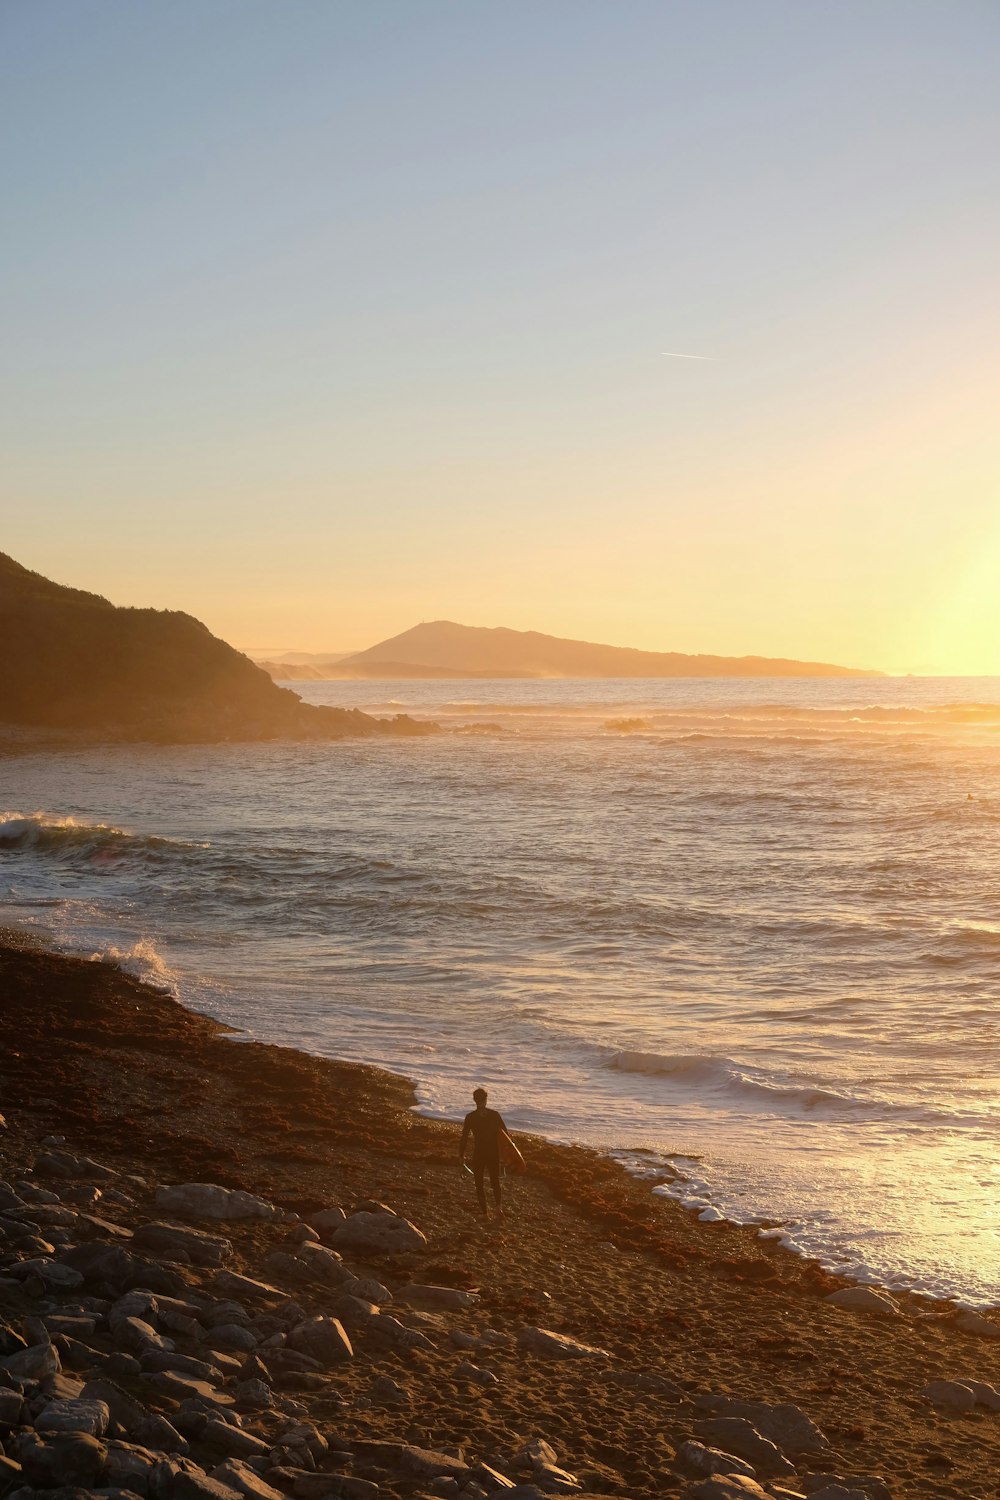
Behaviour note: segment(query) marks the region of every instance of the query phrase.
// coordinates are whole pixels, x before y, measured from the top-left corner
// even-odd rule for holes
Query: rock
[[[140,1378],[154,1389],[179,1401],[183,1401],[194,1397],[208,1406],[229,1406],[234,1404],[234,1398],[203,1381],[171,1371],[164,1371],[144,1375]]]
[[[472,1475],[473,1481],[481,1486],[483,1493],[488,1496],[500,1493],[507,1494],[516,1488],[514,1482],[497,1470],[484,1463],[480,1463],[474,1469]]]
[[[57,1435],[44,1438],[33,1432],[22,1433],[17,1446],[17,1457],[21,1464],[24,1478],[28,1484],[41,1489],[51,1489],[59,1485],[77,1485],[86,1487],[95,1485],[106,1460],[107,1448],[93,1437],[81,1434]]]
[[[243,1190],[230,1190],[218,1185],[209,1183],[188,1183],[182,1185],[162,1186],[157,1189],[155,1196],[156,1207],[166,1213],[218,1221],[270,1220],[280,1215],[280,1211],[272,1204]]]
[[[136,1257],[118,1245],[95,1243],[88,1243],[62,1252],[59,1260],[80,1272],[86,1282],[102,1282],[114,1287],[121,1287],[135,1273],[137,1266]]]
[[[211,1235],[203,1231],[150,1221],[134,1232],[133,1243],[136,1248],[170,1258],[181,1256],[197,1265],[215,1266],[230,1258],[233,1250],[231,1242],[223,1237]]]
[[[213,1279],[212,1285],[220,1296],[239,1299],[245,1298],[263,1300],[284,1299],[286,1294],[278,1288],[266,1283],[226,1270],[219,1270]]]
[[[692,1477],[706,1477],[716,1474],[737,1474],[754,1478],[754,1468],[743,1459],[715,1448],[705,1446],[690,1439],[681,1445],[676,1454],[675,1463],[682,1473]]]
[[[353,1357],[353,1347],[341,1323],[337,1319],[318,1315],[307,1319],[295,1326],[289,1334],[289,1343],[292,1349],[305,1354],[318,1361],[321,1367],[327,1367]]]
[[[143,1495],[147,1492],[150,1477],[162,1455],[135,1444],[112,1441],[107,1444],[107,1455],[103,1478],[104,1483]]]
[[[284,1500],[283,1494],[265,1481],[258,1473],[240,1460],[230,1458],[211,1471],[210,1477],[230,1487],[247,1500]]]
[[[310,1223],[323,1238],[337,1230],[347,1219],[347,1213],[340,1207],[332,1207],[310,1215]]]
[[[51,1374],[58,1374],[62,1368],[57,1350],[50,1344],[39,1344],[13,1353],[0,1359],[0,1373],[26,1380],[40,1380]]]
[[[270,1446],[254,1436],[217,1418],[213,1418],[206,1425],[201,1435],[201,1441],[212,1446],[228,1457],[243,1459],[263,1457],[270,1453]]]
[[[560,1334],[541,1328],[529,1326],[521,1329],[517,1336],[517,1344],[529,1352],[544,1358],[555,1359],[600,1358],[612,1358],[608,1351],[584,1344],[567,1335]]]
[[[867,1492],[861,1489],[854,1489],[838,1483],[834,1483],[822,1489],[811,1492],[811,1500],[869,1500]]]
[[[835,1486],[842,1486],[850,1490],[859,1490],[864,1492],[869,1500],[892,1500],[891,1492],[882,1476],[858,1474],[839,1476],[822,1473],[809,1473],[801,1481],[801,1488],[808,1497],[815,1491],[820,1491]]]
[[[300,1264],[306,1268],[307,1272],[330,1284],[337,1286],[352,1278],[350,1273],[344,1265],[341,1256],[335,1251],[322,1245],[306,1242],[299,1246],[296,1257]]]
[[[453,1456],[403,1443],[373,1439],[357,1439],[352,1444],[355,1460],[417,1479],[431,1479],[448,1477],[462,1480],[469,1474],[469,1466]]]
[[[153,1372],[171,1370],[213,1384],[223,1383],[224,1375],[218,1365],[190,1356],[183,1355],[176,1352],[150,1350],[143,1353],[140,1360],[140,1367],[143,1372]]]
[[[829,1447],[828,1441],[822,1432],[800,1408],[788,1403],[773,1405],[764,1403],[743,1401],[721,1395],[715,1400],[713,1408],[718,1415],[743,1417],[750,1421],[762,1435],[784,1450],[790,1453],[820,1451]]]
[[[166,1418],[156,1413],[147,1413],[129,1430],[136,1443],[150,1449],[169,1454],[186,1454],[189,1450],[188,1443]]]
[[[84,1278],[80,1272],[62,1263],[44,1256],[19,1262],[10,1268],[11,1273],[19,1280],[25,1280],[32,1276],[37,1277],[47,1289],[58,1291],[75,1290],[83,1285]]]
[[[371,1392],[373,1400],[379,1405],[401,1405],[408,1404],[411,1400],[410,1393],[389,1376],[380,1376],[372,1383]]]
[[[169,1492],[170,1500],[239,1500],[239,1492],[227,1484],[210,1477],[205,1472],[184,1471],[176,1477]]]
[[[975,1394],[969,1386],[959,1382],[940,1379],[930,1381],[921,1394],[935,1406],[960,1412],[970,1411],[976,1402]]]
[[[395,1300],[417,1308],[453,1310],[463,1309],[472,1306],[480,1300],[478,1295],[455,1288],[430,1285],[410,1284],[396,1293]]]
[[[1000,1339],[1000,1325],[984,1317],[972,1309],[961,1312],[956,1318],[955,1327],[962,1332],[989,1339]]]
[[[203,1342],[209,1349],[226,1352],[249,1353],[256,1349],[259,1341],[251,1331],[242,1325],[223,1323],[213,1327],[203,1335]]]
[[[141,1353],[148,1351],[172,1352],[175,1348],[173,1342],[157,1333],[150,1323],[137,1316],[119,1316],[110,1318],[112,1334],[118,1347],[130,1352]]]
[[[98,1181],[110,1181],[119,1175],[112,1169],[102,1165],[86,1157],[80,1157],[63,1150],[52,1150],[39,1156],[36,1160],[34,1170],[40,1175],[58,1178],[91,1178]]]
[[[794,1472],[792,1464],[784,1457],[775,1444],[766,1438],[746,1419],[734,1417],[717,1417],[698,1421],[695,1425],[697,1433],[710,1444],[747,1460],[757,1471],[773,1477]]]
[[[459,1365],[455,1374],[470,1380],[474,1383],[484,1386],[491,1386],[499,1383],[498,1378],[494,1372],[477,1366],[466,1360]]]
[[[961,1384],[968,1386],[973,1393],[976,1404],[993,1411],[1000,1411],[1000,1390],[989,1384],[972,1379],[963,1379]]]
[[[86,1433],[99,1439],[106,1434],[110,1419],[109,1407],[101,1400],[78,1398],[64,1401],[53,1402],[46,1406],[36,1418],[34,1424],[37,1431]]]
[[[696,1500],[767,1500],[767,1492],[754,1479],[744,1475],[714,1475],[690,1487],[686,1493]]]
[[[139,1441],[137,1434],[138,1425],[147,1417],[146,1410],[141,1404],[110,1380],[101,1377],[86,1381],[80,1393],[80,1400],[100,1402],[107,1407],[111,1420]],[[146,1446],[156,1446],[147,1442]]]
[[[20,1392],[10,1389],[0,1388],[0,1428],[8,1428],[16,1426],[20,1422],[24,1403],[24,1399]]]
[[[6,1495],[18,1487],[23,1476],[23,1472],[20,1465],[16,1461],[0,1454],[0,1495]]]
[[[868,1313],[878,1316],[895,1318],[901,1316],[899,1306],[891,1296],[884,1292],[866,1286],[857,1286],[842,1289],[823,1298],[826,1304]]]
[[[353,1214],[332,1233],[332,1243],[337,1250],[379,1255],[424,1250],[428,1241],[421,1231],[408,1220],[389,1212],[358,1212]]]

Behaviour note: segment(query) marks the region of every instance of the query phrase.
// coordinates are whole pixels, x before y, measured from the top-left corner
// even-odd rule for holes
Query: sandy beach
[[[709,1443],[722,1396],[745,1402],[798,1405],[829,1445],[820,1452],[789,1452],[786,1472],[763,1482],[798,1493],[818,1490],[814,1475],[879,1476],[892,1494],[996,1495],[1000,1413],[977,1404],[963,1414],[934,1404],[922,1394],[931,1380],[1000,1382],[1000,1340],[960,1331],[961,1310],[918,1298],[899,1300],[894,1316],[877,1316],[825,1302],[842,1284],[745,1228],[702,1223],[595,1152],[519,1137],[529,1171],[509,1183],[506,1218],[485,1226],[477,1219],[472,1180],[457,1164],[457,1127],[416,1116],[408,1081],[371,1068],[319,1059],[288,1049],[234,1041],[221,1026],[107,966],[9,944],[0,951],[4,1041],[0,1069],[5,1129],[0,1147],[0,1176],[15,1181],[51,1135],[65,1136],[67,1148],[143,1180],[135,1210],[156,1219],[151,1193],[156,1184],[206,1182],[252,1192],[306,1221],[322,1209],[381,1201],[422,1229],[428,1244],[419,1254],[368,1258],[363,1268],[396,1294],[412,1282],[476,1291],[480,1299],[446,1326],[427,1322],[423,1348],[383,1350],[366,1344],[306,1401],[311,1420],[351,1443],[404,1442],[497,1464],[535,1438],[545,1438],[586,1493],[646,1496],[683,1493],[691,1480],[677,1469],[676,1454],[687,1439]],[[287,1221],[225,1227],[236,1250],[232,1269],[259,1276],[265,1259],[290,1234]],[[555,1360],[534,1355],[517,1340],[535,1326],[604,1350],[607,1357]],[[496,1377],[487,1387],[458,1372],[464,1357],[449,1331],[476,1337],[488,1327],[500,1337],[471,1357]],[[372,1383],[388,1373],[405,1391],[405,1404],[380,1404]],[[323,1312],[322,1288],[296,1292],[302,1303]],[[8,1323],[27,1308],[7,1306]]]

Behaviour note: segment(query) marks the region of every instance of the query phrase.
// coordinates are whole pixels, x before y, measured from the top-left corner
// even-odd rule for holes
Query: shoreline
[[[229,1045],[235,1033],[108,964],[63,956],[0,933],[0,998],[7,1043],[0,1058],[5,1158],[31,1152],[46,1135],[64,1134],[71,1148],[156,1181],[210,1181],[248,1190],[304,1217],[327,1204],[383,1200],[420,1226],[430,1243],[420,1279],[481,1288],[485,1316],[501,1331],[532,1322],[611,1351],[616,1371],[634,1382],[594,1381],[588,1360],[544,1366],[517,1356],[503,1366],[498,1394],[476,1409],[430,1380],[414,1420],[434,1448],[487,1442],[496,1431],[566,1434],[567,1462],[610,1472],[601,1489],[623,1495],[671,1494],[681,1480],[662,1485],[663,1450],[695,1436],[699,1401],[722,1391],[745,1401],[798,1403],[828,1436],[836,1473],[885,1474],[890,1487],[938,1495],[992,1495],[997,1480],[989,1449],[1000,1440],[1000,1414],[941,1412],[921,1395],[929,1380],[970,1378],[1000,1386],[1000,1341],[959,1330],[960,1309],[919,1295],[896,1296],[892,1315],[876,1317],[823,1301],[848,1284],[748,1227],[702,1221],[598,1151],[517,1134],[530,1170],[510,1188],[511,1217],[484,1229],[475,1214],[470,1178],[457,1168],[457,1127],[416,1113],[410,1081],[382,1070],[252,1041]],[[400,1419],[361,1404],[355,1412],[357,1431],[383,1437]],[[669,1382],[681,1399],[656,1397],[657,1382]]]

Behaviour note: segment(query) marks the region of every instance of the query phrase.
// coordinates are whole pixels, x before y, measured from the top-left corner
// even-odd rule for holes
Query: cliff
[[[421,731],[410,722],[377,720],[361,712],[307,706],[292,692],[276,687],[267,674],[186,613],[142,608],[118,608],[99,596],[57,584],[0,553],[0,726],[44,733],[130,740],[187,741],[289,737],[320,738]]]

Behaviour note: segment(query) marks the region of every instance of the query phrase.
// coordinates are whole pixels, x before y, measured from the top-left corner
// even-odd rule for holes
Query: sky
[[[992,0],[274,0],[0,0],[0,549],[46,575],[124,603],[186,609],[241,649],[357,650],[428,618],[519,628],[649,649],[797,657],[903,672],[1000,674],[1000,5]]]

